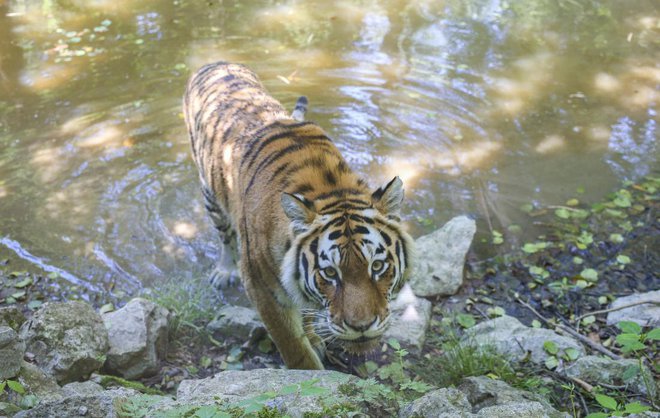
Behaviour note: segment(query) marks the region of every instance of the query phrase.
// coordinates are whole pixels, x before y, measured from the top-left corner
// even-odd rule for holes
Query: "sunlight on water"
[[[310,98],[308,118],[319,123],[334,139],[349,163],[376,187],[399,175],[406,186],[406,227],[417,237],[462,212],[476,217],[482,234],[516,224],[527,234],[536,230],[519,206],[561,204],[584,188],[583,201],[596,201],[623,182],[657,172],[657,107],[660,95],[658,10],[652,1],[512,2],[481,0],[333,2],[305,1],[192,2],[185,0],[142,2],[131,0],[84,2],[12,0],[0,4],[0,258],[19,258],[45,271],[55,271],[100,292],[112,289],[134,293],[140,286],[174,278],[207,276],[221,250],[204,209],[181,113],[181,97],[191,72],[214,60],[242,62],[253,68],[273,94],[290,110],[301,94]],[[232,161],[229,148],[222,158]]]

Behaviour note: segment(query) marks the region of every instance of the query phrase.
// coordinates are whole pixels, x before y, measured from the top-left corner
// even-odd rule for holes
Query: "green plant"
[[[601,394],[595,394],[594,398],[602,408],[610,411],[606,412],[598,412],[589,414],[584,418],[597,418],[622,417],[627,415],[641,413],[650,410],[650,407],[642,405],[638,402],[626,403],[620,403],[615,399],[607,395]]]
[[[544,349],[549,355],[545,362],[545,366],[550,370],[554,369],[558,366],[561,359],[568,361],[572,361],[576,360],[579,356],[579,352],[577,349],[569,347],[564,350],[560,353],[560,349],[554,342],[549,340],[544,342],[543,347]]]
[[[26,393],[25,389],[21,383],[17,381],[13,380],[2,380],[4,381],[0,381],[0,394],[4,393],[6,387],[7,388],[16,393],[22,395]]]
[[[616,342],[623,348],[621,348],[624,353],[633,352],[646,349],[647,348],[646,343],[652,341],[656,341],[660,340],[660,328],[655,328],[646,333],[642,333],[642,327],[637,323],[630,321],[622,321],[617,324],[617,327],[623,332],[616,336]]]
[[[379,377],[384,380],[388,379],[398,386],[399,390],[405,391],[409,390],[420,393],[425,393],[433,387],[421,381],[414,381],[408,377],[404,370],[407,366],[406,362],[404,362],[404,358],[410,353],[406,349],[402,348],[399,342],[393,338],[389,338],[388,343],[393,349],[396,356],[396,361],[384,366],[379,369]]]

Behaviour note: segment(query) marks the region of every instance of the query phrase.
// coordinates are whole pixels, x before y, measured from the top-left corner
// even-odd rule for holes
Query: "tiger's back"
[[[300,308],[322,310],[328,322],[323,324],[359,349],[381,335],[389,317],[388,302],[393,290],[403,282],[412,240],[399,226],[398,210],[403,196],[402,182],[397,178],[372,194],[366,184],[350,168],[325,132],[315,123],[297,120],[295,109],[293,117],[268,93],[252,71],[239,64],[217,63],[204,66],[190,80],[184,99],[184,114],[192,146],[194,160],[199,170],[206,206],[225,243],[236,242],[240,256],[240,274],[249,297],[258,310],[285,362],[291,368],[323,368],[319,355],[325,330],[319,338],[314,331],[304,327]],[[370,266],[374,259],[388,268],[381,277],[374,277]],[[324,274],[335,268],[338,274],[334,282]]]

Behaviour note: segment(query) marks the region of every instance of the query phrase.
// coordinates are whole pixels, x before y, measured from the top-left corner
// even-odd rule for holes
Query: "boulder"
[[[654,328],[660,327],[660,290],[643,293],[634,294],[614,300],[611,304],[610,308],[617,308],[621,306],[647,301],[656,303],[652,304],[642,304],[623,309],[616,311],[609,312],[607,318],[608,325],[614,325],[622,321],[630,321],[635,322],[642,326],[648,326]]]
[[[324,407],[330,407],[334,405],[350,403],[350,397],[344,393],[357,393],[357,389],[353,388],[341,392],[339,387],[360,381],[357,377],[333,371],[324,371],[268,369],[256,369],[249,371],[226,371],[205,379],[191,380],[184,380],[180,383],[177,393],[177,403],[190,404],[210,404],[237,405],[245,407],[244,401],[248,403],[256,397],[269,392],[273,395],[266,399],[266,405],[277,409],[284,415],[288,415],[292,417],[302,417],[307,413],[311,414],[322,412]],[[313,395],[303,395],[306,391]],[[314,389],[304,389],[306,387]]]
[[[465,378],[457,388],[445,388],[432,391],[408,405],[400,409],[399,418],[419,417],[426,418],[564,418],[569,416],[556,410],[542,397],[525,391],[513,388],[504,382],[483,376]]]
[[[215,338],[221,341],[227,338],[236,338],[240,340],[246,340],[251,337],[252,333],[259,329],[264,329],[264,325],[260,320],[258,313],[254,310],[246,307],[238,306],[232,306],[228,305],[221,308],[218,312],[213,321],[208,324],[206,328]]]
[[[90,394],[69,396],[59,399],[53,399],[41,402],[35,407],[29,410],[23,411],[15,415],[15,418],[74,417],[99,418],[114,418],[120,416],[130,416],[133,411],[124,409],[124,403],[133,397],[139,396],[139,393],[131,389],[121,388],[115,388]]]
[[[430,392],[419,398],[401,409],[399,416],[401,418],[410,418],[414,417],[425,418],[463,418],[472,417],[472,408],[465,394],[454,388],[442,388]]]
[[[46,303],[40,309],[36,311],[31,319],[23,324],[20,330],[20,336],[26,344],[28,351],[34,354],[37,366],[49,374],[53,375],[59,383],[63,384],[82,379],[98,369],[103,365],[108,347],[108,336],[101,317],[88,304],[81,302],[66,302],[62,303]]]
[[[537,410],[536,404],[541,405],[548,416],[564,416],[554,409],[547,400],[540,396],[529,392],[511,387],[507,383],[484,376],[463,378],[457,389],[465,394],[474,411],[481,411],[485,408],[494,406],[511,405],[517,405],[516,408],[525,404],[529,404],[531,410]],[[509,416],[505,414],[501,415],[482,415],[485,416]],[[531,415],[531,417],[540,417],[545,415]]]
[[[425,339],[425,334],[431,319],[432,307],[432,303],[425,299],[415,296],[410,286],[406,283],[397,297],[391,304],[392,316],[392,321],[384,336],[386,340],[390,338],[395,338],[404,346],[418,350],[421,350]]]
[[[594,385],[603,384],[618,386],[624,384],[628,385],[631,390],[655,398],[656,388],[652,374],[649,369],[645,366],[640,370],[638,361],[634,359],[628,359],[614,360],[606,357],[590,356],[585,356],[578,359],[571,365],[565,369],[565,374],[569,377],[576,377],[581,379]],[[631,368],[636,371],[629,380],[624,380],[625,375]],[[646,376],[646,381],[644,378],[644,373]],[[650,383],[648,386],[646,382]]]
[[[73,382],[65,385],[61,388],[63,396],[67,397],[80,396],[85,396],[98,394],[104,391],[104,388],[99,384],[90,380],[91,381],[77,382]]]
[[[523,360],[529,355],[531,361],[538,364],[543,364],[549,355],[545,350],[543,346],[546,341],[552,341],[559,349],[560,354],[569,347],[575,349],[580,357],[585,354],[584,348],[578,341],[572,338],[560,335],[551,330],[542,328],[533,328],[525,326],[515,318],[506,315],[480,323],[466,331],[461,343],[479,346],[490,345],[499,353],[515,361]]]
[[[415,267],[410,278],[411,287],[416,295],[427,297],[439,295],[451,295],[457,292],[463,281],[463,271],[466,255],[476,231],[475,221],[465,216],[460,216],[452,219],[440,229],[430,234],[420,237],[415,241],[416,255]]]
[[[168,323],[169,311],[145,299],[137,298],[132,300],[121,309],[103,315],[103,321],[107,330],[110,348],[104,367],[109,373],[118,375],[128,379],[135,379],[157,373],[160,361],[164,358],[167,352],[168,338]]]
[[[26,317],[16,305],[10,305],[12,306],[0,307],[0,326],[7,326],[13,329],[13,330],[18,331],[22,325],[26,321]]]
[[[19,338],[18,333],[8,326],[0,326],[0,381],[13,378],[19,373],[22,364],[25,351],[25,345]]]

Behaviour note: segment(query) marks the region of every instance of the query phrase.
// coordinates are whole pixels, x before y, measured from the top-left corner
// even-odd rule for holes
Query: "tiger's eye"
[[[373,273],[379,273],[384,267],[384,263],[380,260],[376,260],[372,262],[371,268]]]
[[[324,274],[329,278],[333,278],[337,276],[337,271],[332,267],[327,267],[323,269]]]

